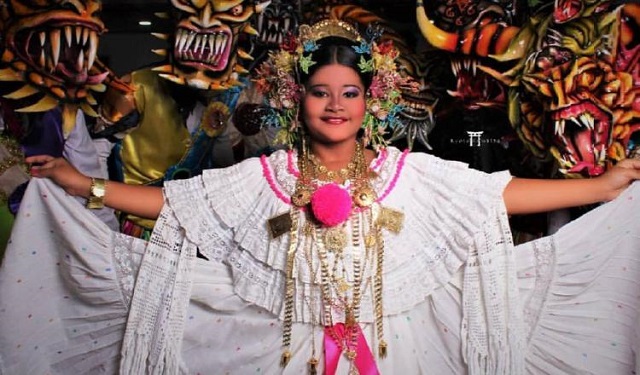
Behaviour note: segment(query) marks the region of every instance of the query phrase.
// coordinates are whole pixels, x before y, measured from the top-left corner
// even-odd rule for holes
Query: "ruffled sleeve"
[[[485,223],[494,221],[496,214],[506,214],[502,194],[511,177],[508,171],[498,172],[489,174],[470,168],[465,163],[440,159],[426,154],[415,153],[408,155],[402,177],[407,180],[405,184],[412,192],[411,196],[415,197],[415,210],[411,210],[420,221],[426,224],[433,221],[437,226],[437,230],[433,230],[432,235],[437,232],[457,243],[464,245],[472,242],[473,235],[480,231]]]
[[[462,309],[463,313],[462,333],[464,353],[471,373],[478,373],[486,369],[491,373],[517,373],[523,368],[521,320],[517,307],[517,292],[512,239],[502,194],[511,177],[507,171],[490,174],[471,169],[464,163],[442,160],[428,154],[408,154],[395,189],[382,204],[403,211],[405,215],[404,235],[388,239],[393,253],[389,255],[385,292],[399,297],[389,303],[402,304],[388,307],[390,311],[410,308],[412,304],[425,299],[434,290],[451,281],[457,270],[464,268]]]
[[[284,269],[288,236],[282,236],[272,239],[267,228],[268,219],[289,212],[289,205],[277,198],[273,188],[274,180],[269,176],[284,172],[273,167],[272,163],[256,158],[252,158],[231,167],[223,169],[208,170],[199,178],[168,183],[165,189],[166,200],[189,241],[196,245],[201,254],[211,260],[222,262],[229,266],[235,293],[246,301],[253,303],[279,315],[282,307],[282,297],[280,292],[284,285]],[[285,157],[283,153],[279,153],[270,159]]]
[[[242,244],[244,248],[259,249],[262,245],[267,246],[270,240],[266,225],[266,221],[273,212],[286,211],[287,207],[276,200],[264,176],[263,166],[258,158],[253,158],[228,168],[207,170],[198,178],[168,182],[165,187],[166,202],[171,207],[186,235],[196,245],[205,256],[220,260],[227,254],[221,254],[234,243]]]
[[[0,374],[92,373],[116,373],[134,278],[144,241],[125,237],[111,231],[100,219],[47,179],[32,179],[25,194],[0,271]]]
[[[449,282],[454,274],[466,263],[471,265],[475,264],[478,242],[491,241],[487,236],[497,237],[495,241],[510,241],[508,219],[501,194],[511,177],[507,172],[488,174],[470,168],[464,163],[444,160],[426,154],[412,153],[403,162],[391,151],[388,163],[400,170],[392,192],[380,203],[384,206],[403,212],[405,216],[404,227],[399,235],[389,234],[385,240],[389,250],[385,265],[385,292],[397,297],[385,309],[391,313],[405,311],[424,300],[435,289]],[[388,166],[380,173],[383,180],[392,181],[393,169]],[[414,275],[422,275],[417,281]]]
[[[183,334],[186,311],[194,279],[194,262],[197,250],[212,262],[218,262],[228,268],[234,293],[245,301],[261,306],[277,314],[280,310],[283,274],[281,270],[286,252],[276,251],[286,240],[279,239],[270,241],[266,220],[282,210],[288,213],[288,205],[276,199],[265,174],[275,172],[267,168],[267,163],[258,159],[250,159],[229,168],[205,171],[202,175],[191,179],[167,182],[164,189],[165,202],[148,243],[137,277],[123,344],[120,371],[124,373],[161,372],[174,373],[185,371],[185,364],[180,362],[181,338]]]
[[[640,301],[640,234],[640,222],[637,217],[640,206],[640,182],[636,182],[615,200],[593,210],[564,226],[552,236],[542,238],[517,246],[516,251],[519,283],[527,337],[527,368],[534,373],[607,374],[629,374],[638,373]]]

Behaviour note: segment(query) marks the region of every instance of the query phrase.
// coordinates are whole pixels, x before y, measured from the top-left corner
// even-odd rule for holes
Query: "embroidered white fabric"
[[[637,214],[640,209],[640,183],[636,182],[617,199],[564,226],[553,236],[526,243],[516,248],[519,292],[526,322],[527,348],[526,368],[529,373],[571,374],[623,374],[638,373],[638,340],[640,300],[640,224]]]
[[[524,368],[520,319],[516,306],[511,237],[500,193],[511,177],[506,173],[489,175],[471,170],[461,163],[448,162],[422,154],[412,154],[406,160],[397,149],[390,148],[372,184],[383,200],[381,204],[406,213],[407,229],[399,236],[385,234],[386,263],[383,288],[384,302],[385,315],[389,316],[410,310],[426,299],[433,290],[446,284],[467,259],[469,265],[464,272],[462,310],[463,355],[472,374],[484,371],[497,374],[516,373]],[[202,178],[168,183],[165,188],[167,204],[157,223],[139,273],[133,302],[123,348],[122,372],[137,373],[147,369],[150,373],[177,372],[179,365],[179,346],[192,278],[192,266],[196,246],[205,257],[219,259],[229,266],[236,295],[282,318],[285,265],[288,243],[285,236],[271,241],[267,229],[267,219],[289,211],[289,207],[276,196],[291,196],[296,177],[285,152],[279,150],[262,167],[262,176],[258,174],[261,164],[254,159],[223,171],[214,170],[204,173]],[[304,250],[296,253],[294,320],[301,323],[320,321],[317,315],[322,310],[316,278],[305,266]],[[364,291],[360,317],[360,323],[373,323],[373,306],[371,292],[369,288]],[[359,249],[348,248],[345,262],[365,251],[363,246]],[[299,249],[305,248],[307,239],[299,234]],[[344,316],[337,315],[333,321],[344,321]],[[318,269],[318,259],[312,259],[314,269]],[[373,273],[366,267],[365,278]]]
[[[118,373],[118,365],[128,373],[266,373],[303,373],[314,348],[322,359],[322,330],[309,323],[322,319],[312,307],[319,304],[308,283],[314,279],[304,266],[297,270],[297,287],[291,361],[285,370],[279,367],[282,333],[283,252],[287,250],[287,235],[270,241],[266,232],[266,219],[287,211],[289,206],[276,198],[257,159],[228,169],[207,172],[204,177],[170,184],[166,189],[167,203],[152,240],[148,243],[112,232],[74,200],[46,180],[34,180],[26,193],[31,203],[21,210],[0,274],[0,373]],[[561,229],[556,235],[519,246],[513,251],[500,192],[510,177],[506,174],[487,175],[467,169],[464,165],[418,154],[409,155],[394,189],[381,204],[406,212],[405,225],[401,236],[385,233],[385,331],[390,357],[377,361],[381,373],[427,373],[450,374],[479,373],[630,373],[635,363],[638,299],[640,228],[632,219],[640,198],[640,187],[635,186],[617,199]],[[392,148],[375,183],[378,190],[392,182],[401,155]],[[269,160],[279,188],[290,189],[285,153],[274,154]],[[363,331],[371,349],[377,345],[369,303],[363,303]],[[195,258],[196,245],[209,261]],[[343,359],[337,373],[349,371]],[[35,227],[45,235],[40,239],[33,235]],[[508,351],[517,349],[522,357],[508,355]]]

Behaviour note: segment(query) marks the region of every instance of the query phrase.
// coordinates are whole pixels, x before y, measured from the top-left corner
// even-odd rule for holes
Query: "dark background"
[[[101,17],[107,28],[107,32],[101,36],[99,50],[100,59],[104,62],[119,75],[127,73],[162,59],[156,55],[150,50],[166,47],[166,42],[151,35],[152,32],[160,32],[169,30],[167,24],[153,14],[166,10],[169,5],[169,0],[105,0],[103,4],[103,12]],[[152,26],[141,26],[137,23],[142,20],[152,21]]]

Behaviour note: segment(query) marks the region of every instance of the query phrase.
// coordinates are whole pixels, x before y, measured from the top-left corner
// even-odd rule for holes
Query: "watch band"
[[[102,178],[91,178],[90,195],[87,202],[86,207],[90,209],[98,209],[104,207],[104,197],[106,193],[106,180]]]

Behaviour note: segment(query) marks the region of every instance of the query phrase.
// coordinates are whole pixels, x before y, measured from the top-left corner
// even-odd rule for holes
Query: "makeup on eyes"
[[[362,91],[360,87],[356,85],[345,85],[342,90],[341,95],[345,96],[349,98],[354,98],[360,96]],[[317,97],[321,97],[329,94],[329,89],[328,85],[314,85],[310,87],[308,92],[312,95]]]

